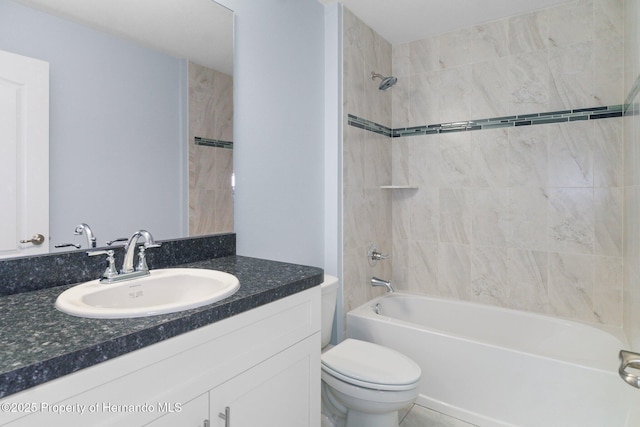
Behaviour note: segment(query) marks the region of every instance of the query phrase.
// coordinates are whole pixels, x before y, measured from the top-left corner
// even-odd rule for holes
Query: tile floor
[[[406,414],[400,413],[401,420],[400,427],[475,427],[474,425],[440,413],[418,405],[413,405]]]

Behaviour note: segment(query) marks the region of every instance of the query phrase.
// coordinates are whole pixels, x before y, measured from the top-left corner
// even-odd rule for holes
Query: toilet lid
[[[412,388],[419,381],[421,374],[421,369],[415,362],[406,356],[394,350],[373,343],[352,339],[347,339],[321,355],[322,369],[328,373],[342,380],[352,384],[374,389],[387,390],[404,390]]]

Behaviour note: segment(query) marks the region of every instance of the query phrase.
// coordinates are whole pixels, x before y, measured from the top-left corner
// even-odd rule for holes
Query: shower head
[[[390,76],[386,77],[374,72],[371,72],[371,79],[373,80],[376,78],[380,78],[381,82],[379,86],[379,90],[386,90],[390,88],[397,83],[397,78],[393,76]]]

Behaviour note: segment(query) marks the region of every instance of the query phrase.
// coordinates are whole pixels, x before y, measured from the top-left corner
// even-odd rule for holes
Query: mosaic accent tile
[[[225,141],[213,139],[197,137],[194,137],[194,141],[195,145],[209,146],[211,147],[224,148],[233,149],[233,142],[229,141]]]
[[[584,108],[537,113],[517,115],[435,124],[391,129],[387,127],[348,113],[348,124],[352,126],[393,138],[418,135],[425,135],[490,129],[556,123],[564,123],[576,121],[600,119],[618,117],[622,117],[629,104],[621,105],[601,106],[590,108]],[[636,91],[640,91],[640,79],[636,84]]]
[[[353,115],[348,113],[348,124],[352,126],[356,127],[376,133],[389,137],[391,136],[392,130],[386,126],[382,125],[376,123]]]

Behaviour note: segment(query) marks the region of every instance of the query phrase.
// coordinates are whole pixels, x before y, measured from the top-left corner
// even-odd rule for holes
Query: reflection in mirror
[[[186,3],[164,0],[96,0],[89,2],[82,0],[0,0],[0,49],[48,62],[50,66],[50,184],[49,247],[57,251],[72,248],[54,249],[59,244],[88,245],[85,236],[74,234],[75,227],[82,223],[90,224],[99,247],[142,228],[151,231],[156,239],[166,239],[233,230],[233,217],[231,178],[232,149],[195,144],[195,140],[232,142],[232,12],[210,0],[194,0]],[[225,28],[227,37],[204,34],[212,28]],[[224,184],[216,184],[218,171],[225,172]],[[180,22],[176,29],[183,33],[171,33],[170,23]],[[129,34],[127,26],[146,34]]]
[[[189,235],[199,235],[233,231],[233,190],[232,186],[233,164],[233,144],[232,140],[233,122],[233,81],[231,76],[191,62],[189,68]]]

